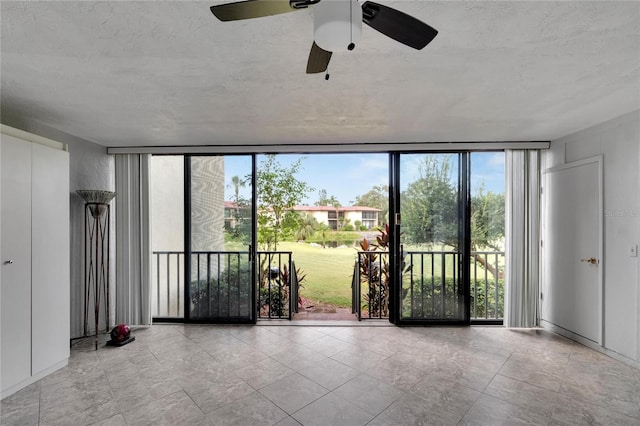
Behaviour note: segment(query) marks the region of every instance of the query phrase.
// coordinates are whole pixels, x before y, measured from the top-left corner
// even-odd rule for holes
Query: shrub
[[[193,317],[200,318],[229,317],[243,317],[249,315],[249,295],[251,286],[248,278],[249,274],[248,269],[223,272],[218,278],[195,280],[190,282],[190,308]]]
[[[261,317],[278,318],[289,316],[290,293],[290,285],[297,286],[298,293],[306,276],[302,270],[293,266],[295,273],[290,276],[287,264],[280,267],[268,265],[264,257],[260,267],[259,282],[259,312]],[[301,304],[301,299],[299,295],[296,303]]]
[[[403,285],[403,292],[405,296],[402,303],[402,313],[403,317],[455,318],[461,316],[463,305],[463,295],[460,288],[461,282],[453,277],[446,277],[443,282],[441,277],[435,277],[433,283],[429,280],[417,280],[412,283],[406,279]],[[498,289],[497,312],[496,311],[495,290],[496,280],[489,280],[486,284],[484,279],[477,279],[471,283],[470,313],[472,318],[484,318],[491,319],[504,318],[504,280],[498,280]]]

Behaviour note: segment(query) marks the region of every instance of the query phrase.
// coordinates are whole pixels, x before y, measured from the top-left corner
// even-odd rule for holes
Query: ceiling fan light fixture
[[[357,0],[324,0],[313,7],[314,23],[314,40],[317,45],[323,49],[330,52],[345,50],[351,45],[360,39],[362,32],[362,8]]]

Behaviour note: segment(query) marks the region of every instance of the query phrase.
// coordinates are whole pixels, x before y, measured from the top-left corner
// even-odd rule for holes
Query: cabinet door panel
[[[70,313],[69,212],[69,153],[34,144],[32,154],[32,304],[33,308],[32,331],[32,371],[34,375],[39,373],[69,357]]]
[[[1,182],[0,232],[1,236],[1,283],[0,287],[1,313],[1,389],[5,390],[29,378],[31,374],[31,197],[31,144],[3,134],[0,142]]]

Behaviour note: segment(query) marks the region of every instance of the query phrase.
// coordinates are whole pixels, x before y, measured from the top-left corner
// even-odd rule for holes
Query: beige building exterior
[[[340,229],[348,224],[355,226],[357,221],[368,229],[374,228],[379,225],[379,220],[380,210],[375,208],[364,206],[349,206],[345,207],[323,206],[294,206],[293,210],[302,214],[308,214],[314,217],[318,222],[326,225],[335,230]],[[228,228],[234,228],[237,214],[235,202],[225,201],[225,226]],[[249,213],[240,208],[240,215],[244,217],[248,217]]]
[[[341,228],[348,224],[354,225],[358,221],[368,229],[375,227],[379,225],[379,216],[380,210],[375,208],[364,206],[332,207],[334,206],[295,206],[293,210],[303,213],[311,214],[318,222],[328,225],[331,229],[336,230]]]

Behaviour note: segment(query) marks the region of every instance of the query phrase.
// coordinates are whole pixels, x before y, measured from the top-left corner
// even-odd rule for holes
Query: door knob
[[[590,257],[592,258],[585,259],[581,259],[581,262],[584,262],[595,265],[598,264],[598,260],[596,258]]]
[[[13,264],[14,262],[14,261],[10,259],[10,260],[5,261],[5,264]]]

